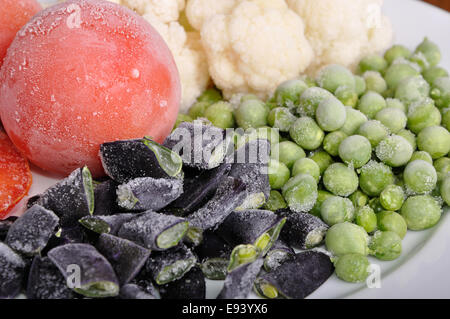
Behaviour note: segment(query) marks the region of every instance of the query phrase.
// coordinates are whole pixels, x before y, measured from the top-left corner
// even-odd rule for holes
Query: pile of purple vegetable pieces
[[[259,208],[270,192],[267,170],[271,144],[265,139],[248,139],[238,147],[233,139],[226,139],[224,130],[199,122],[180,124],[161,146],[148,138],[101,144],[100,155],[107,177],[100,181],[94,181],[87,167],[77,169],[69,176],[39,195],[29,199],[27,211],[19,218],[11,217],[0,222],[0,298],[16,298],[21,292],[31,299],[114,298],[135,299],[204,299],[206,294],[206,280],[224,280],[224,286],[217,298],[230,299],[247,298],[253,290],[263,297],[278,298],[304,298],[325,282],[335,270],[328,255],[316,250],[308,250],[307,238],[312,234],[326,233],[327,226],[319,219],[309,214],[297,213],[286,209],[274,212]],[[213,156],[196,156],[206,150]],[[256,156],[247,156],[253,149],[257,150]],[[202,136],[200,142],[196,139],[199,131]],[[184,148],[178,149],[184,138]],[[223,138],[204,138],[215,135]],[[297,254],[292,248],[303,250]]]

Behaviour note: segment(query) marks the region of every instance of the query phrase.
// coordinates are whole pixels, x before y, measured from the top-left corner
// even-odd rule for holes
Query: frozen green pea
[[[367,195],[360,190],[358,190],[349,196],[349,198],[355,207],[357,208],[365,206],[368,202],[369,199]]]
[[[368,249],[369,237],[365,230],[361,227],[357,225],[347,222],[334,225],[328,230],[325,240],[327,249],[333,254],[337,256],[340,256],[348,254],[358,254],[366,256],[368,255]]]
[[[401,110],[406,114],[407,109],[403,102],[398,99],[394,98],[387,98],[386,101],[386,107],[389,108],[396,108]]]
[[[430,192],[436,187],[437,181],[437,174],[435,169],[433,165],[425,161],[419,160],[411,162],[406,166],[403,175],[404,180],[406,188],[416,194],[425,194]]]
[[[174,128],[174,129],[178,127],[181,123],[186,122],[191,122],[194,120],[188,115],[184,114],[180,113],[181,114],[178,114]]]
[[[272,189],[281,189],[282,186],[289,180],[290,176],[290,170],[285,164],[278,161],[274,159],[270,159],[269,163],[268,164],[268,168],[269,182]]]
[[[282,188],[282,193],[290,209],[296,212],[307,212],[311,210],[315,204],[317,199],[318,193],[318,189],[316,181],[311,175],[307,174],[301,174],[291,178]]]
[[[388,64],[386,60],[381,56],[374,54],[365,57],[360,61],[359,66],[359,72],[362,74],[366,72],[367,71],[376,71],[381,73],[382,72],[388,67]]]
[[[207,101],[199,101],[192,105],[188,112],[189,116],[193,119],[197,119],[198,118],[203,117],[206,110],[211,104],[211,102]]]
[[[392,167],[399,167],[404,165],[409,162],[413,152],[413,149],[411,145],[407,140],[400,136],[396,135],[391,135],[385,139],[380,142],[376,149],[376,154],[379,159],[386,164]]]
[[[338,156],[339,152],[339,146],[343,140],[345,140],[348,136],[344,133],[340,131],[336,131],[330,133],[325,136],[323,143],[323,147],[326,152],[333,156]]]
[[[395,211],[400,210],[403,204],[405,199],[405,195],[402,187],[401,187],[397,185],[388,185],[381,193],[379,199],[380,199],[380,203],[383,207],[386,210],[391,211]]]
[[[314,150],[318,148],[322,143],[325,134],[312,118],[306,117],[298,118],[291,127],[289,131],[291,138],[300,146],[304,149],[309,150]]]
[[[321,208],[321,216],[324,221],[330,226],[340,223],[353,221],[355,215],[355,211],[354,207],[352,203],[349,199],[336,196],[334,196],[327,199],[322,203]]]
[[[360,101],[359,99],[358,110],[365,114],[369,119],[373,119],[378,112],[383,109],[386,108],[386,102],[384,98],[378,93],[371,91],[369,91],[361,97]]]
[[[340,130],[349,136],[353,135],[358,129],[362,124],[368,121],[367,117],[363,113],[358,110],[353,109],[352,107],[346,106],[346,120],[343,127],[340,128]]]
[[[267,209],[271,211],[276,211],[280,209],[283,209],[287,207],[287,204],[284,199],[280,192],[275,190],[271,190],[270,193],[269,197],[266,202],[265,207]]]
[[[450,128],[450,108],[445,108],[447,109],[442,110],[442,123],[441,123],[443,127],[445,127],[448,131]]]
[[[277,159],[279,161],[284,163],[290,170],[294,164],[298,159],[306,157],[306,155],[304,151],[301,147],[294,143],[290,141],[283,141],[283,142],[273,145],[271,152],[271,158]]]
[[[410,160],[410,163],[416,160],[422,160],[427,162],[431,164],[433,164],[433,160],[430,154],[424,151],[418,151],[414,152]]]
[[[397,259],[401,255],[402,249],[402,240],[398,234],[394,232],[390,231],[377,231],[371,239],[369,246],[370,254],[374,256],[378,259],[385,261],[389,261]]]
[[[379,197],[375,197],[370,200],[368,206],[374,210],[375,214],[378,214],[385,210],[381,204]]]
[[[387,84],[385,80],[379,72],[373,71],[367,71],[369,72],[365,72],[363,76],[366,83],[366,87],[367,91],[371,91],[376,92],[380,94],[382,94],[388,89]]]
[[[330,132],[335,131],[342,127],[344,125],[346,118],[346,111],[344,106],[341,101],[333,97],[323,100],[318,106],[316,112],[316,119],[318,124],[322,130]]]
[[[311,77],[307,75],[302,75],[298,77],[298,78],[306,83],[308,87],[313,87],[317,86],[317,85],[314,79]]]
[[[448,72],[444,68],[437,66],[432,66],[425,70],[424,70],[422,74],[425,80],[431,85],[433,84],[436,79],[443,77],[447,77],[449,76]]]
[[[355,220],[356,224],[364,228],[367,233],[370,233],[376,230],[377,226],[377,217],[374,211],[371,207],[367,206],[362,206],[364,207],[358,207],[355,214],[356,216]]]
[[[443,158],[438,159],[435,161],[434,161],[433,165],[435,168],[438,175],[438,181],[440,181],[447,176],[450,171],[450,158],[446,157],[441,157]]]
[[[399,83],[396,89],[395,98],[400,100],[407,105],[417,101],[424,100],[422,99],[427,98],[430,92],[430,86],[420,74],[416,76],[408,77]]]
[[[427,38],[425,38],[421,44],[416,48],[415,53],[422,53],[426,58],[426,59],[430,65],[431,66],[433,66],[438,65],[441,59],[441,53],[439,47],[434,43]]]
[[[428,152],[431,155],[433,159],[437,159],[443,157],[449,153],[450,149],[450,134],[444,127],[438,126],[432,126],[424,129],[420,132],[417,138],[417,143],[419,150]]]
[[[450,206],[450,176],[447,175],[441,184],[440,189],[440,194],[445,203],[449,206]]]
[[[279,129],[279,131],[284,132],[289,132],[289,130],[292,125],[296,120],[297,119],[287,108],[283,107],[278,107],[276,108],[271,110],[268,116],[267,120],[269,124],[271,127]]]
[[[403,137],[403,138],[409,142],[413,150],[413,151],[417,149],[416,139],[416,135],[410,131],[406,129],[402,129],[404,130],[400,130],[396,135]]]
[[[308,90],[308,85],[304,81],[300,79],[290,80],[286,81],[279,85],[275,92],[274,97],[277,105],[282,107],[286,107],[292,110],[298,107],[299,103],[300,97],[307,88]]]
[[[318,151],[311,153],[309,156],[309,158],[316,162],[320,169],[320,174],[322,175],[329,166],[333,163],[334,163],[333,159],[327,152],[323,151]]]
[[[390,167],[382,163],[377,162],[372,160],[367,164],[361,168],[360,172],[359,183],[362,190],[368,195],[372,197],[379,196],[384,189],[389,185],[394,183],[394,176]]]
[[[442,77],[437,79],[433,82],[433,83],[430,94],[431,98],[435,101],[436,106],[441,109],[450,107],[450,78],[448,77]]]
[[[385,79],[387,84],[390,89],[396,90],[399,83],[403,80],[409,77],[415,76],[420,74],[420,67],[416,64],[412,62],[405,60],[399,59],[394,62],[387,70],[385,74]]]
[[[397,108],[385,108],[379,111],[375,117],[375,119],[381,122],[384,126],[388,128],[391,133],[395,134],[401,130],[406,128],[407,122],[407,117],[405,113],[401,110]]]
[[[392,231],[396,233],[403,239],[405,236],[408,228],[405,219],[398,213],[390,211],[383,211],[377,214],[378,224],[378,229],[382,231]]]
[[[301,174],[308,174],[312,176],[316,181],[318,183],[320,179],[320,168],[317,164],[316,162],[311,159],[307,158],[301,158],[295,162],[292,168],[292,176],[295,176]]]
[[[218,89],[214,88],[213,88],[205,90],[198,98],[197,101],[202,102],[208,102],[211,104],[221,101],[223,98],[221,93]]]
[[[415,53],[413,53],[413,55],[408,59],[412,62],[418,65],[421,69],[421,71],[422,71],[430,67],[430,65],[426,57],[423,53],[419,52]]]
[[[347,254],[342,256],[338,257],[334,263],[336,274],[341,280],[352,283],[357,283],[365,281],[369,275],[370,264],[368,259],[366,256],[359,254]]]
[[[333,197],[334,195],[327,191],[323,190],[319,190],[317,200],[315,204],[309,213],[315,216],[320,217],[321,217],[321,206],[325,200],[329,198],[329,197]]]
[[[408,48],[402,45],[395,45],[388,49],[385,54],[384,57],[388,64],[390,64],[399,58],[404,58],[406,59],[410,57],[412,53],[411,52]]]
[[[358,95],[355,88],[351,88],[344,86],[342,86],[337,89],[336,90],[334,94],[337,99],[343,103],[343,105],[350,106],[354,108],[357,105],[358,101]]]
[[[246,143],[251,140],[258,139],[266,139],[273,145],[275,145],[279,143],[281,138],[277,129],[275,129],[268,127],[261,127],[255,129],[253,128],[246,130],[246,133],[242,139],[238,142],[237,147],[238,148]]]
[[[320,87],[325,89],[333,93],[341,86],[346,86],[350,88],[355,88],[355,81],[354,76],[351,71],[340,65],[332,64],[324,67],[320,70],[318,76],[316,80]]]
[[[375,120],[371,120],[362,124],[359,128],[356,133],[367,138],[371,144],[372,147],[376,147],[379,143],[389,135],[389,131],[386,126],[385,126],[379,121]]]
[[[408,120],[407,125],[410,130],[416,134],[420,132],[425,128],[432,126],[439,125],[441,122],[442,117],[440,111],[435,107],[433,101],[429,97],[420,101],[415,102],[410,105],[408,109]]]
[[[339,155],[342,160],[347,164],[352,165],[356,168],[359,168],[363,166],[370,160],[372,153],[372,149],[370,141],[366,137],[359,135],[354,135],[347,138],[340,144],[339,149]]]
[[[296,112],[302,116],[314,117],[318,106],[323,100],[328,98],[333,97],[333,94],[326,90],[318,87],[313,87],[306,89],[300,97],[299,106]]]
[[[355,92],[357,93],[358,97],[362,95],[363,95],[367,88],[364,78],[361,76],[356,75],[355,78]]]
[[[334,163],[327,168],[323,176],[323,183],[327,190],[331,192],[335,195],[345,197],[350,195],[357,190],[359,182],[357,175],[353,169],[341,163]]]
[[[227,102],[216,102],[210,106],[205,110],[204,115],[214,126],[224,129],[229,128],[233,128],[235,123],[233,114],[233,110],[231,104]]]
[[[268,110],[264,102],[257,100],[253,99],[249,99],[241,103],[235,111],[235,117],[237,124],[245,130],[251,128],[256,128],[266,126],[267,122]]]
[[[437,224],[440,219],[442,213],[442,209],[440,203],[436,199],[429,195],[419,195],[417,196],[409,197],[405,202],[401,210],[401,214],[406,222],[408,229],[413,230],[422,230],[430,228]]]
[[[246,94],[241,97],[241,103],[244,102],[251,100],[259,100],[257,101],[261,100],[256,95],[252,94]]]

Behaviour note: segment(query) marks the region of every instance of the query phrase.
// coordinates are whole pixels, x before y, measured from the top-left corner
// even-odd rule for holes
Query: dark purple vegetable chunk
[[[231,252],[233,247],[228,244],[225,240],[214,232],[206,231],[203,235],[203,241],[199,246],[195,247],[194,251],[198,257],[200,262],[200,267],[206,277],[211,280],[224,280],[226,276]]]
[[[116,193],[118,184],[112,180],[107,180],[94,186],[94,195],[95,201],[94,199],[95,206],[94,211],[94,215],[102,216],[115,214],[120,212],[121,210],[117,203],[117,195]]]
[[[14,216],[11,216],[6,219],[2,220],[0,220],[0,241],[4,241],[6,237],[8,231],[12,224],[16,221],[18,217]]]
[[[120,298],[123,299],[159,299],[156,290],[154,294],[147,291],[143,288],[136,284],[129,283],[121,287],[120,292]]]
[[[56,265],[67,281],[73,283],[75,292],[88,297],[97,298],[118,296],[119,290],[119,282],[113,268],[106,258],[99,253],[92,245],[86,244],[69,244],[54,248],[48,252],[48,256],[52,262]]]
[[[193,267],[185,276],[177,280],[161,286],[159,288],[160,295],[162,299],[205,299],[206,293],[206,286],[205,277],[202,271],[197,267]]]
[[[154,250],[164,250],[176,246],[183,238],[188,228],[188,224],[186,220],[182,218],[170,215],[161,214],[150,211],[147,211],[138,217],[133,219],[130,221],[123,224],[118,232],[118,236],[132,241],[144,247]]]
[[[146,262],[150,254],[150,250],[144,248],[128,240],[107,234],[103,233],[100,237],[96,247],[98,250],[112,265],[121,285],[123,285],[131,281],[139,272]]]
[[[25,274],[25,270],[27,266],[25,261],[20,256],[4,243],[0,242],[0,298],[4,299],[7,298],[12,298],[16,297],[19,293],[21,289],[22,282],[24,279]]]
[[[36,195],[35,195],[31,197],[27,200],[26,207],[28,209],[30,208],[38,202],[41,196],[40,194]]]
[[[224,286],[217,299],[242,299],[247,298],[251,291],[253,287],[254,282],[257,276],[260,271],[263,264],[263,259],[258,259],[254,261],[254,262],[242,265],[230,272],[227,276],[225,280]]]
[[[66,280],[59,270],[48,257],[42,257],[36,256],[33,261],[29,275],[26,294],[28,299],[72,299],[76,298],[76,295],[72,289],[67,287]]]
[[[44,192],[36,203],[55,213],[60,219],[60,225],[63,227],[69,227],[78,223],[78,220],[84,216],[92,215],[94,208],[94,199],[92,177],[87,167],[80,168],[71,173],[68,177],[51,187]]]
[[[156,211],[165,207],[179,197],[183,192],[183,184],[182,180],[176,179],[167,179],[163,178],[157,179],[150,177],[140,177],[118,186],[117,193],[118,203],[121,208],[132,211],[142,211],[151,210]]]
[[[264,259],[264,269],[267,271],[271,271],[279,267],[281,264],[295,256],[295,252],[293,249],[280,239],[278,239],[273,245],[266,255]]]
[[[54,233],[60,219],[53,212],[38,205],[35,205],[27,210],[10,228],[7,234],[5,242],[13,249],[18,252],[25,255],[35,255],[41,252],[47,244],[49,240]]]
[[[287,218],[286,223],[281,233],[281,237],[287,244],[299,249],[309,249],[317,246],[321,244],[329,227],[319,218],[308,213],[304,213],[294,212],[289,209],[284,209],[276,212],[278,215]]]
[[[141,215],[130,213],[122,213],[124,214],[119,214],[104,216],[88,216],[84,217],[79,220],[80,224],[84,226],[85,228],[98,234],[107,233],[114,235],[116,235],[123,224],[132,220],[136,218]]]
[[[296,255],[291,259],[287,261],[271,272],[264,272],[258,277],[256,285],[257,290],[262,285],[267,283],[274,287],[278,292],[279,297],[298,299],[302,299],[308,296],[323,284],[334,272],[334,267],[328,255],[317,251],[306,251]]]
[[[218,167],[210,170],[203,170],[190,177],[185,174],[184,185],[184,191],[181,196],[169,205],[168,209],[177,212],[176,215],[181,216],[186,216],[198,209],[213,197],[220,184],[223,183],[231,168],[231,164],[225,163]]]

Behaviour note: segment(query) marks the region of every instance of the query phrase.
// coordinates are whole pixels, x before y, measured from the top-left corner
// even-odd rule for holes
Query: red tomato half
[[[181,92],[178,72],[170,51],[164,41],[151,25],[132,11],[114,3],[96,0],[72,0],[49,8],[40,12],[19,32],[10,47],[0,74],[0,116],[6,130],[14,144],[36,165],[48,171],[66,174],[83,165],[87,165],[95,176],[104,175],[98,154],[100,144],[105,142],[149,136],[161,143],[172,129],[177,116]]]

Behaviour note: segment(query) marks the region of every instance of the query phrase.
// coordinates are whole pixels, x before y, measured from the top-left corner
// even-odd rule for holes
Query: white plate
[[[349,284],[338,279],[335,275],[310,296],[310,298],[450,298],[450,277],[448,273],[450,269],[450,218],[447,211],[437,226],[430,230],[419,232],[408,231],[403,243],[403,254],[398,260],[391,262],[382,262],[371,258],[372,263],[378,264],[381,268],[381,288],[367,288],[365,284]],[[384,11],[391,19],[395,30],[396,38],[395,42],[403,44],[413,49],[426,36],[439,45],[443,53],[441,65],[450,71],[450,44],[449,40],[450,28],[450,14],[420,1],[408,0],[385,0]],[[32,196],[40,193],[56,182],[57,178],[33,168],[33,175],[34,181],[29,195]],[[219,292],[223,283],[207,281],[207,297],[214,298]],[[25,200],[14,210],[15,214],[21,213]]]

